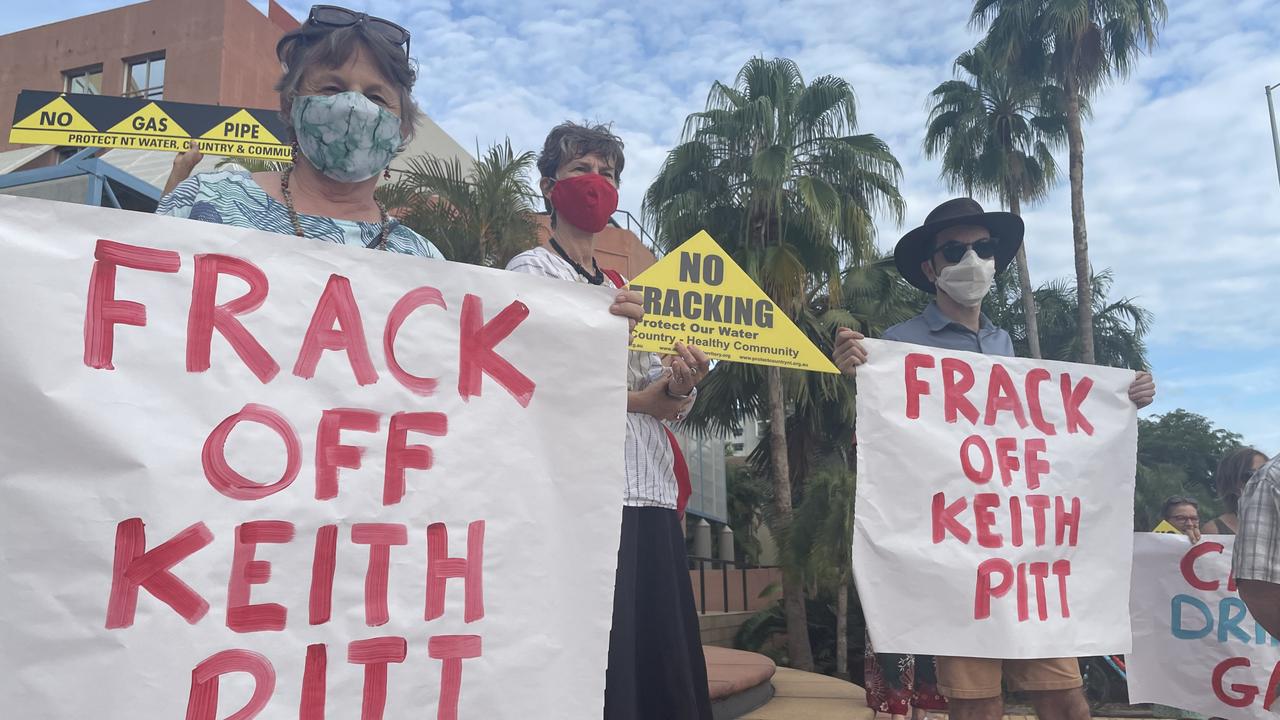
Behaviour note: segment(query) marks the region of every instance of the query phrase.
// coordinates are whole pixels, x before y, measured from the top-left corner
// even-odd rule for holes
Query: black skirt
[[[712,720],[705,662],[687,563],[686,547],[676,510],[660,508],[624,507],[610,641],[604,718],[608,720]]]

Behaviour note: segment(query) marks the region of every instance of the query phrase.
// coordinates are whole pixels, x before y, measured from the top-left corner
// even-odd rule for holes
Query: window
[[[745,446],[743,442],[732,442],[732,448],[733,452],[743,452]]]
[[[90,94],[102,94],[102,65],[95,66],[64,72],[64,91],[69,93]]]
[[[162,99],[163,95],[165,60],[163,54],[146,58],[127,61],[126,66],[124,96],[152,99]]]

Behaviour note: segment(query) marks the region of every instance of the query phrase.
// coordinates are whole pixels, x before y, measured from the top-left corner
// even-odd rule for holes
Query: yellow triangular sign
[[[244,143],[253,143],[279,145],[280,141],[261,123],[246,110],[242,109],[237,112],[202,135],[201,139],[225,141]]]
[[[701,231],[632,281],[630,287],[642,293],[647,316],[635,329],[631,349],[662,353],[671,352],[676,341],[696,345],[712,359],[833,373],[839,372],[831,362],[769,298],[714,240],[707,232]]]
[[[13,126],[13,130],[51,130],[85,132],[96,132],[96,128],[85,119],[63,96],[59,96]]]
[[[155,102],[151,102],[113,126],[108,132],[154,137],[189,138],[188,133],[182,128],[162,109]]]
[[[1151,531],[1155,533],[1174,534],[1182,534],[1182,532],[1165,520],[1163,520]]]

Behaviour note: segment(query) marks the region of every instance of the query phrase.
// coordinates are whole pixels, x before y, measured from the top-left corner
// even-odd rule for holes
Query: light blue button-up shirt
[[[882,339],[904,342],[945,349],[965,351],[1002,356],[1011,356],[1015,354],[1011,337],[1005,330],[995,327],[985,315],[980,316],[979,330],[975,332],[945,316],[937,306],[935,302],[931,302],[922,313],[906,321],[890,327],[883,334]]]

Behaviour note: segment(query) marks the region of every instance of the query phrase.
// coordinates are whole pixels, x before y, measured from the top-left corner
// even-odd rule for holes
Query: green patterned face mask
[[[361,93],[349,91],[332,95],[313,95],[296,97],[292,106],[291,116],[299,147],[309,162],[328,177],[343,183],[358,183],[373,177],[389,165],[401,143],[400,120],[396,115],[370,101]]]

